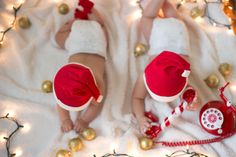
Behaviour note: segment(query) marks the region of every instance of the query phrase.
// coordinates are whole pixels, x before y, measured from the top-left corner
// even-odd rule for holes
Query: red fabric
[[[79,0],[78,3],[78,5],[82,7],[83,9],[84,10],[80,10],[76,8],[74,14],[74,18],[77,19],[84,19],[84,20],[88,19],[88,14],[90,14],[92,9],[94,5],[94,3],[89,0]]]
[[[146,80],[146,83],[149,89],[155,94],[159,96],[169,97],[177,95],[178,93],[182,91],[186,83],[186,78],[181,76],[185,69],[186,70],[190,70],[190,64],[177,54],[172,52],[166,51],[164,51],[161,53],[151,61],[151,63],[147,65],[144,72]]]
[[[59,100],[65,105],[66,105],[70,107],[80,107],[84,105],[91,97],[94,97],[96,101],[100,95],[99,89],[97,87],[95,83],[94,78],[90,70],[87,68],[81,65],[75,64],[70,64],[63,66],[57,73],[54,79],[54,91],[57,98]]]

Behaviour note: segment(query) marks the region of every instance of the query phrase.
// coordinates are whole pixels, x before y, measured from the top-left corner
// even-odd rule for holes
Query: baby
[[[93,8],[94,4],[88,0],[80,0],[74,15],[75,17],[60,28],[55,37],[56,41],[61,48],[65,48],[68,52],[68,61],[69,63],[60,68],[56,74],[54,80],[54,93],[57,103],[57,107],[61,124],[61,129],[63,132],[67,132],[73,129],[77,132],[81,132],[84,128],[88,127],[89,123],[97,117],[101,110],[103,105],[102,103],[102,99],[105,93],[104,75],[107,46],[106,34],[103,27],[103,22],[98,12]],[[77,111],[77,117],[73,124],[69,111]],[[86,108],[86,110],[82,113],[78,112]]]
[[[181,20],[176,10],[168,0],[152,0],[144,10],[142,17],[139,24],[140,32],[149,43],[150,48],[148,54],[151,62],[147,65],[144,71],[138,78],[136,82],[133,90],[132,99],[132,110],[138,122],[141,132],[144,133],[151,126],[151,122],[145,115],[145,107],[144,100],[148,93],[154,100],[162,102],[169,102],[173,101],[179,97],[186,87],[188,82],[188,77],[190,73],[190,65],[188,62],[189,42],[187,30],[184,24]],[[188,109],[194,109],[197,107],[193,105]],[[162,16],[159,14],[161,9],[162,11]],[[157,17],[158,13],[159,15],[161,16]]]

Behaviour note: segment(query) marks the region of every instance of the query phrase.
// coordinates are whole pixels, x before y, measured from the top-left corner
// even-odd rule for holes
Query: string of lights
[[[0,117],[0,120],[6,119],[15,123],[17,127],[16,128],[8,137],[3,137],[6,141],[6,145],[7,155],[8,157],[12,157],[16,155],[15,153],[11,153],[10,150],[11,143],[11,139],[16,132],[20,130],[19,129],[24,127],[23,125],[19,124],[19,122],[13,117],[9,117],[9,113],[7,113],[6,116]]]
[[[188,149],[184,150],[178,150],[169,155],[166,155],[166,157],[177,157],[187,155],[189,155],[189,157],[209,157],[207,155],[200,153],[194,152],[190,152],[190,150]]]
[[[117,154],[115,151],[114,149],[112,154],[108,153],[100,157],[112,157],[121,156],[132,157],[134,157],[127,154]],[[93,157],[98,157],[95,155],[93,155]]]
[[[3,44],[3,43],[6,33],[8,32],[13,28],[17,18],[17,14],[19,11],[22,5],[21,3],[18,7],[13,6],[14,16],[14,17],[13,21],[9,23],[11,25],[9,27],[4,30],[1,30],[0,33],[1,34],[0,39],[0,48]]]
[[[201,14],[202,17],[206,17],[209,21],[210,24],[217,27],[228,27],[226,28],[231,29],[231,24],[228,24],[222,23],[213,18],[211,14],[210,16],[209,7],[212,3],[213,4],[223,5],[223,1],[221,0],[214,1],[210,1],[204,0],[205,6],[205,8],[203,12],[204,12],[202,16]],[[177,2],[176,8],[178,9],[183,5],[186,3],[197,3],[197,0],[181,0],[178,4]],[[143,11],[142,1],[144,0],[138,0],[137,3],[139,8]]]
[[[223,5],[223,2],[221,0],[210,2],[209,2],[206,0],[204,0],[205,4],[206,4],[205,9],[205,15],[203,16],[207,17],[211,25],[219,27],[228,27],[226,28],[231,29],[231,25],[229,24],[225,24],[220,22],[216,20],[210,15],[209,10],[209,4],[214,4]]]
[[[231,25],[229,24],[222,23],[216,20],[211,16],[213,15],[210,15],[209,8],[211,7],[208,7],[212,4],[223,5],[223,1],[221,0],[214,1],[210,1],[210,2],[206,0],[204,0],[205,6],[204,12],[202,16],[202,17],[206,17],[209,21],[211,25],[218,27],[228,27],[226,28],[231,29]],[[198,2],[196,0],[192,1],[189,1],[181,0],[181,2],[177,4],[176,8],[178,9],[184,4],[188,2],[189,3],[194,3]]]

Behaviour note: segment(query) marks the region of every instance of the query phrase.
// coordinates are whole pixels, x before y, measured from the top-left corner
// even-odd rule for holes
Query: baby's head
[[[83,65],[76,63],[71,63],[64,66],[59,70],[55,76],[54,81],[53,88],[54,86],[54,95],[59,106],[67,110],[72,111],[79,111],[84,109],[90,104],[93,99],[99,103],[102,101],[102,95],[100,95],[100,92],[96,84],[96,81],[94,76],[91,70]]]
[[[184,59],[179,55],[175,53],[167,51],[164,51],[157,56],[146,66],[143,77],[144,77],[144,82],[147,90],[153,99],[163,102],[169,102],[175,100],[182,93],[186,86],[188,82],[188,77],[190,73],[190,64]]]

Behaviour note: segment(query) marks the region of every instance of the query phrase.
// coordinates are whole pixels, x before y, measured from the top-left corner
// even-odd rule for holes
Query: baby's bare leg
[[[162,10],[165,18],[173,17],[174,18],[180,18],[180,16],[177,11],[175,7],[172,5],[174,4],[172,4],[167,0],[166,0],[163,5]]]
[[[66,110],[62,108],[58,105],[57,104],[57,108],[61,124],[61,128],[62,132],[67,132],[73,129],[73,123],[70,117],[69,111]]]

